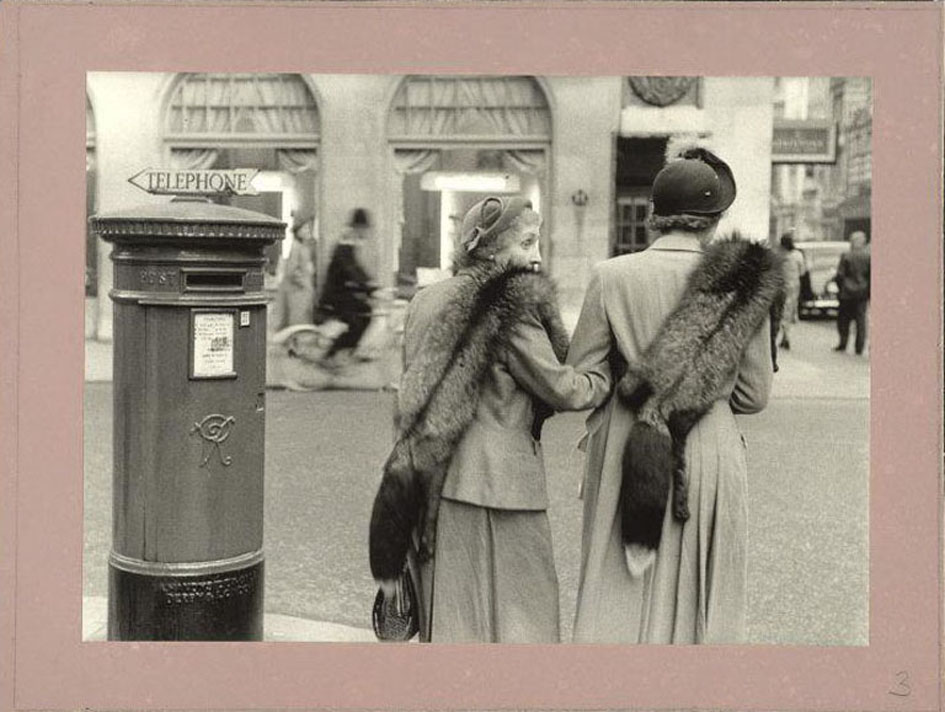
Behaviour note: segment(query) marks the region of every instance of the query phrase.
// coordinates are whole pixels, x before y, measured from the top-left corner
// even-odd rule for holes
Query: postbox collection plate
[[[190,371],[189,376],[191,380],[236,378],[235,345],[237,309],[200,308],[190,310],[190,322],[189,355]]]

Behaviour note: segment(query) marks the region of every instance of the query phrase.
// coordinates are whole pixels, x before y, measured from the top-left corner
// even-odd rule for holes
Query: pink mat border
[[[0,136],[4,206],[1,212],[0,311],[5,335],[0,353],[2,497],[2,595],[16,605],[0,607],[3,706],[19,709],[56,708],[556,708],[679,708],[923,710],[939,708],[941,432],[941,7],[931,3],[859,4],[456,4],[431,7],[383,4],[128,6],[5,3],[0,11],[3,51],[0,90],[5,131]],[[83,247],[84,198],[83,148],[85,72],[98,70],[497,73],[608,75],[647,74],[872,76],[875,84],[873,187],[876,270],[873,308],[871,456],[871,644],[867,648],[532,646],[373,646],[338,644],[80,644],[82,523]],[[900,670],[909,673],[910,696],[894,696]]]

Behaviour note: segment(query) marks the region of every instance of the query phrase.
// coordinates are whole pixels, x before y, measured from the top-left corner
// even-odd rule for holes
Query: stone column
[[[88,91],[96,118],[96,147],[98,194],[98,212],[110,212],[161,200],[142,191],[129,183],[128,179],[145,168],[158,168],[165,164],[162,157],[161,106],[162,92],[168,88],[170,75],[154,73],[116,72],[99,73],[93,72],[87,75]],[[98,240],[98,286],[96,339],[111,342],[113,333],[112,305],[108,295],[113,283],[113,272],[110,259],[111,245]]]

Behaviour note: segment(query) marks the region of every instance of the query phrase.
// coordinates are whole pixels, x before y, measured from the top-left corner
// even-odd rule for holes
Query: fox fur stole
[[[677,521],[684,522],[689,518],[685,455],[686,436],[717,399],[724,398],[748,343],[760,328],[784,286],[779,257],[770,248],[735,236],[708,244],[697,268],[690,274],[684,294],[638,362],[630,363],[617,386],[618,398],[637,414],[623,451],[620,501],[622,538],[631,575],[641,575],[653,561],[661,538],[662,525],[671,485],[673,514]]]
[[[529,313],[536,314],[545,328],[558,359],[564,362],[570,339],[561,321],[552,281],[540,273],[497,268],[490,265],[474,266],[468,272],[473,278],[457,283],[437,320],[427,329],[415,358],[403,375],[398,395],[397,424],[398,437],[385,464],[370,523],[369,548],[371,572],[376,580],[393,579],[401,574],[410,548],[416,542],[421,560],[432,557],[440,496],[451,456],[477,413],[481,386],[498,354],[503,352],[516,325]],[[537,438],[542,422],[554,411],[536,399],[534,433]]]

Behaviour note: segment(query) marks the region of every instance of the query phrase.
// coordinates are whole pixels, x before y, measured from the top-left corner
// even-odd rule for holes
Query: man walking
[[[854,347],[857,355],[862,354],[865,346],[867,331],[867,307],[870,295],[870,252],[867,246],[865,233],[858,231],[850,236],[850,251],[842,255],[839,262],[835,279],[839,290],[839,302],[837,324],[839,335],[839,344],[834,350],[840,352],[846,351],[851,321],[856,322],[856,333]]]

